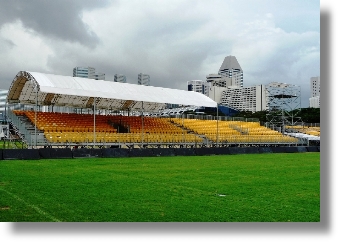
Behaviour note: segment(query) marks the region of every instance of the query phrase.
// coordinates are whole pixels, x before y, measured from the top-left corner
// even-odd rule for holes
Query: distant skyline
[[[73,66],[92,66],[106,75],[104,80],[113,81],[116,73],[124,74],[128,83],[137,84],[137,73],[148,73],[152,80],[151,85],[186,90],[186,82],[192,80],[205,80],[207,75],[217,73],[225,57],[231,55],[236,57],[243,70],[245,87],[273,82],[282,82],[301,86],[302,107],[308,107],[308,100],[310,96],[310,77],[320,76],[320,0],[289,0],[283,1],[261,0],[231,0],[227,1],[217,0],[206,1],[188,0],[155,1],[149,0],[143,1],[75,0],[71,1],[63,0],[54,1],[34,0],[29,1],[11,0],[0,0],[0,89],[8,89],[16,74],[23,70],[72,76]]]

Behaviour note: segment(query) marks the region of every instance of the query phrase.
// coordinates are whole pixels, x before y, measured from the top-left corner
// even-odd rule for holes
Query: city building
[[[241,111],[249,111],[254,112],[266,110],[268,109],[268,100],[266,88],[264,85],[259,85],[248,87],[243,87],[243,71],[235,56],[226,56],[217,74],[210,74],[206,76],[206,80],[204,81],[197,80],[188,82],[188,90],[199,92],[206,95],[219,104]]]
[[[24,106],[23,105],[19,103],[15,104],[8,105],[7,102],[7,100],[8,90],[2,89],[0,89],[0,119],[3,120],[5,118],[6,114],[6,112],[10,109],[20,109]]]
[[[235,56],[226,56],[218,72],[218,75],[220,75],[224,77],[228,77],[234,79],[233,81],[235,85],[239,87],[243,87],[243,71]]]
[[[8,91],[9,90],[0,89],[0,122],[4,121],[6,117],[6,102]],[[3,129],[0,129],[0,133],[1,131]]]
[[[232,77],[228,77],[216,74],[208,74],[210,75],[206,76],[206,82],[210,84],[208,85],[211,86],[226,87],[233,86],[238,87],[238,84],[236,83],[236,79]]]
[[[313,108],[320,108],[320,77],[318,76],[316,77],[312,77],[310,78],[310,82],[311,98],[309,98],[309,106]]]
[[[126,76],[121,74],[115,74],[114,77],[114,82],[126,83],[127,81],[126,80]]]
[[[95,73],[92,79],[99,80],[105,80],[105,74],[103,73]]]
[[[103,73],[97,73],[93,67],[76,67],[74,68],[73,69],[73,77],[77,77],[93,79],[98,80],[105,80],[105,74]]]
[[[320,97],[318,96],[310,98],[309,99],[309,107],[312,108],[320,108]]]
[[[187,81],[187,85],[188,89],[186,90],[191,91],[192,91],[204,94],[204,95],[208,96],[209,83],[205,81],[199,80],[193,80],[191,81]]]
[[[138,76],[138,85],[141,85],[150,86],[150,76],[147,74],[139,73]]]
[[[237,87],[233,86],[233,87],[222,88],[214,87],[218,90],[211,89],[209,96],[213,96],[212,92],[217,92],[220,99],[219,103],[225,106],[241,111],[249,111],[254,112],[266,110],[268,109],[268,102],[267,93],[265,85],[255,85],[257,86],[245,87]]]

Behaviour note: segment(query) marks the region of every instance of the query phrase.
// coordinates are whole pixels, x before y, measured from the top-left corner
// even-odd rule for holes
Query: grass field
[[[320,153],[297,153],[279,154],[260,154],[213,156],[127,158],[95,158],[44,160],[0,160],[0,221],[101,221],[134,222],[144,221],[199,222],[251,222],[255,221],[306,222],[320,222]]]

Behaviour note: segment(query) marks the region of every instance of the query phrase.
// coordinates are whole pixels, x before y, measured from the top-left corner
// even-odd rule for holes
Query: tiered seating
[[[312,135],[320,137],[320,127],[309,127],[298,125],[294,126],[286,126],[286,128],[296,130],[298,132],[310,135]]]
[[[38,129],[43,131],[47,140],[52,143],[92,143],[95,139],[95,142],[108,143],[202,143],[204,139],[199,136],[204,136],[208,139],[214,142],[243,143],[295,143],[299,140],[294,137],[287,136],[263,126],[256,122],[230,121],[219,121],[217,130],[217,120],[204,120],[172,118],[139,117],[133,116],[103,115],[96,115],[95,119],[96,123],[94,133],[94,119],[93,115],[87,114],[40,112],[26,111],[13,111],[18,115],[26,115],[30,121],[34,124],[36,119],[36,124]]]
[[[46,132],[93,132],[93,125],[94,123],[93,116],[88,114],[63,113],[41,112],[37,112],[37,128]],[[96,132],[117,132],[112,126],[108,124],[107,116],[97,115],[96,118]],[[30,120],[33,124],[35,121],[35,113],[32,111],[24,111],[24,113]]]
[[[54,143],[68,143],[89,142],[93,142],[93,136],[94,122],[93,115],[86,114],[64,113],[41,112],[27,111],[15,111],[14,113],[17,115],[26,115],[30,121],[34,124],[36,118],[36,125],[38,129],[44,131],[45,136],[48,141]],[[97,136],[96,141],[101,135],[101,133],[117,133],[116,129],[109,124],[106,116],[98,115],[96,117],[96,130]]]
[[[182,129],[175,126],[170,123],[165,119],[150,117],[144,117],[142,122],[142,117],[130,116],[110,116],[110,120],[113,122],[120,124],[120,123],[128,127],[131,133],[142,133],[142,128],[144,133],[151,133],[176,134],[180,134],[184,131]]]
[[[179,143],[186,142],[190,143],[197,142],[202,142],[202,138],[195,136],[197,135],[191,134],[171,134],[173,135],[168,134],[164,134],[136,133],[118,133],[108,137],[105,141],[106,142],[130,143],[142,143],[140,142],[149,143]]]
[[[120,134],[117,138],[122,142],[127,142],[138,143],[142,142],[151,143],[170,143],[193,142],[202,142],[203,139],[193,134],[189,134],[182,129],[170,123],[167,119],[150,117],[144,117],[142,120],[142,117],[130,116],[110,116],[110,120],[115,123],[121,124],[129,128],[130,133],[126,134]]]
[[[232,121],[218,121],[218,132],[217,129],[217,121],[215,120],[180,119],[178,118],[174,118],[173,121],[179,125],[182,125],[186,128],[191,130],[195,133],[205,135],[209,139],[214,142],[218,141],[220,142],[239,143],[296,143],[298,139],[289,136],[283,135],[277,131],[272,130],[263,126],[256,122]]]
[[[14,110],[15,115],[26,115],[30,121],[34,124],[37,118],[36,125],[38,129],[43,131],[47,140],[52,143],[92,143],[95,138],[95,142],[108,143],[163,143],[202,142],[203,139],[193,134],[189,134],[182,129],[172,124],[165,119],[146,117],[143,118],[134,116],[115,116],[111,115],[107,116],[101,115],[96,115],[95,135],[94,132],[94,120],[93,115],[86,114],[41,112]],[[118,133],[117,129],[113,127],[115,124],[121,127],[127,127],[125,133]]]

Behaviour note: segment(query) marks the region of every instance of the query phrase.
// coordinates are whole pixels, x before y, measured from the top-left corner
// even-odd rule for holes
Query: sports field
[[[62,221],[92,221],[143,222],[145,221],[158,222],[168,221],[173,222],[251,222],[256,221],[277,222],[320,222],[320,153],[306,153],[230,155],[212,156],[192,156],[129,158],[101,158],[21,160],[0,160],[0,221]]]

